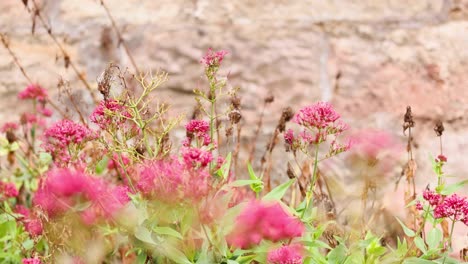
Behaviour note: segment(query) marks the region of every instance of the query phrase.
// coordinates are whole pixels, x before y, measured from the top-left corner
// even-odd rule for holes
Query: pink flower
[[[434,210],[434,218],[443,218],[447,217],[451,219],[456,221],[460,221],[466,224],[468,216],[468,199],[465,197],[461,197],[455,194],[445,198],[442,203],[439,203]]]
[[[24,225],[26,230],[32,237],[36,237],[43,234],[43,228],[42,221],[36,217],[32,217],[34,218],[31,218],[23,220]]]
[[[287,144],[292,145],[295,139],[294,135],[294,131],[292,129],[288,129],[284,134],[284,139]]]
[[[127,107],[118,101],[114,99],[110,99],[108,100],[104,100],[100,102],[91,115],[90,118],[91,121],[96,124],[102,129],[106,129],[110,126],[118,126],[123,124],[128,119],[132,117],[131,113]]]
[[[69,146],[73,144],[74,145],[79,145],[90,139],[94,138],[94,133],[86,127],[82,125],[69,120],[64,119],[57,122],[50,127],[45,130],[44,135],[45,140],[42,146],[46,151],[52,154],[56,162],[60,164],[66,164],[70,161],[71,157],[69,151]]]
[[[302,246],[297,244],[292,244],[294,245],[285,245],[277,249],[268,252],[267,259],[268,264],[299,264],[303,263],[303,258],[302,254],[303,250]]]
[[[112,157],[109,161],[107,166],[108,170],[112,170],[114,169],[119,173],[121,177],[125,176],[125,169],[130,163],[130,159],[126,156],[122,154],[121,153],[119,158],[119,154],[115,153],[114,153]],[[120,160],[121,158],[123,165],[124,166],[121,165]]]
[[[365,159],[369,160],[373,160],[377,159],[380,154],[386,154],[397,155],[402,148],[397,140],[391,135],[386,132],[382,131],[372,130],[364,130],[366,131],[361,131],[354,134],[351,139],[355,153],[361,156]]]
[[[436,193],[433,191],[426,189],[423,193],[423,198],[427,201],[428,201],[431,206],[434,206],[439,204],[442,199],[441,195]]]
[[[41,106],[40,105],[37,109],[39,113],[46,117],[51,117],[53,113],[51,109]]]
[[[29,218],[30,214],[30,210],[24,206],[22,205],[17,205],[15,208],[14,212],[17,214],[23,215],[22,216],[18,218],[24,219],[22,218]]]
[[[31,99],[35,99],[39,101],[44,102],[47,100],[48,95],[46,90],[40,86],[36,84],[31,84],[18,94],[18,98],[22,100]]]
[[[41,264],[41,263],[40,259],[36,258],[23,258],[22,260],[22,264]]]
[[[164,160],[158,160],[148,161],[139,168],[137,188],[141,193],[148,197],[157,199],[170,203],[179,201],[185,198],[188,198],[193,200],[205,196],[209,190],[208,180],[210,176],[208,172],[204,169],[193,170],[175,158],[169,158]]]
[[[200,62],[204,64],[207,67],[218,67],[221,63],[224,58],[224,56],[228,54],[228,52],[224,50],[213,52],[212,48],[209,48],[207,52]]]
[[[439,154],[435,160],[437,162],[445,162],[443,163],[447,162],[447,157],[441,154],[440,155]]]
[[[253,245],[258,245],[262,239],[270,240],[276,242],[302,236],[304,230],[304,226],[300,220],[289,214],[283,209],[279,203],[266,203],[254,200],[247,204],[247,205],[236,220],[236,224],[232,233],[228,235],[227,241],[232,245],[243,249],[251,247]]]
[[[417,201],[415,206],[417,210],[421,210],[419,211],[423,210],[423,207],[420,201]]]
[[[189,147],[187,148],[183,148],[182,152],[182,156],[186,165],[190,168],[202,168],[207,166],[213,159],[211,152],[203,150],[199,148],[195,148]]]
[[[4,197],[9,198],[17,197],[19,194],[19,193],[14,183],[12,183],[0,182],[0,190]]]
[[[57,169],[50,171],[45,179],[41,184],[33,199],[33,204],[40,207],[51,217],[55,216],[73,208],[77,204],[83,202],[90,202],[88,210],[95,210],[96,216],[111,217],[118,210],[124,206],[129,200],[126,187],[113,187],[102,179],[91,177],[83,172],[63,168],[65,169]]]
[[[326,128],[332,125],[332,123],[339,119],[340,115],[336,112],[334,110],[331,104],[327,102],[318,102],[316,104],[302,108],[294,117],[294,122],[308,128],[314,128],[321,129]]]
[[[7,122],[1,127],[0,131],[4,133],[6,133],[8,131],[13,131],[17,130],[19,126],[18,125],[17,123],[11,122]]]

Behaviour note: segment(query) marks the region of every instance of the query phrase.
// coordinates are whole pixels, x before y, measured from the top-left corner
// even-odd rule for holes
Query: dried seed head
[[[294,172],[290,163],[288,161],[287,171],[287,175],[289,179],[293,179],[297,177],[296,176]]]
[[[114,66],[110,63],[109,65],[105,70],[99,77],[97,80],[98,84],[98,88],[99,92],[103,95],[105,101],[109,98],[110,88],[111,90],[111,85],[114,80],[114,74],[113,70]]]
[[[404,134],[407,129],[414,127],[415,122],[414,122],[411,109],[411,106],[407,106],[407,108],[406,112],[404,116],[403,132]]]
[[[6,138],[9,143],[10,144],[11,144],[17,140],[17,138],[15,134],[12,130],[7,130],[6,133]]]
[[[241,101],[241,100],[237,95],[233,95],[231,98],[231,103],[233,108],[236,109],[240,109]]]
[[[439,137],[442,136],[442,135],[444,131],[444,127],[442,121],[438,120],[435,125],[434,130],[435,131],[437,136]]]
[[[229,119],[231,123],[231,124],[235,124],[239,123],[240,119],[241,121],[242,116],[240,111],[236,109],[232,110],[229,114]]]
[[[286,123],[290,121],[294,115],[294,114],[291,107],[287,107],[285,108],[284,108],[279,122],[277,126],[277,128],[280,132],[284,132],[286,124]]]
[[[270,94],[265,98],[264,102],[267,104],[272,103],[274,100],[274,96],[271,94]]]
[[[230,137],[231,136],[233,131],[233,127],[231,126],[227,128],[226,127],[226,132],[225,133],[226,137]]]

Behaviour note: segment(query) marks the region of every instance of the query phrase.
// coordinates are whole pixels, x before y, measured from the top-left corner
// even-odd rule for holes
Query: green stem
[[[309,190],[306,195],[306,206],[301,215],[301,218],[303,218],[305,214],[306,211],[308,210],[309,206],[312,202],[313,198],[313,193],[315,186],[317,178],[317,172],[318,160],[319,144],[316,144],[315,151],[314,164],[314,168],[312,178],[312,182],[310,186]]]

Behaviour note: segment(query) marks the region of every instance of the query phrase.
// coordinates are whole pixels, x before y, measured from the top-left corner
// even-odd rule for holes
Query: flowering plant
[[[277,264],[300,263],[428,263],[432,260],[448,263],[454,224],[468,225],[468,202],[466,198],[452,193],[467,182],[453,186],[444,184],[443,166],[448,160],[440,155],[434,165],[439,181],[435,191],[427,190],[411,203],[422,212],[423,221],[418,230],[401,223],[405,234],[390,238],[385,247],[383,234],[373,228],[370,220],[361,226],[349,225],[339,215],[325,169],[320,168],[325,160],[347,152],[353,164],[362,163],[375,170],[365,178],[365,192],[374,185],[374,179],[397,163],[383,162],[383,166],[375,166],[380,159],[386,161],[381,152],[393,153],[393,139],[385,133],[371,132],[343,141],[349,128],[330,102],[318,102],[298,110],[295,115],[288,107],[284,111],[265,153],[272,153],[279,134],[283,133],[286,151],[292,154],[287,173],[290,179],[271,188],[267,161],[271,156],[265,155],[260,166],[248,163],[246,167],[239,164],[241,105],[236,89],[228,90],[227,79],[218,75],[227,52],[209,50],[201,61],[209,88],[194,90],[197,107],[192,119],[185,123],[185,137],[179,141],[180,147],[174,152],[170,132],[178,127],[182,117],[170,117],[166,104],[154,104],[151,93],[166,81],[167,74],[139,75],[135,79],[141,89],[133,93],[127,90],[114,97],[110,96],[110,86],[107,79],[98,84],[103,97],[87,119],[79,112],[80,120],[55,114],[48,108],[51,100],[46,90],[34,83],[18,94],[19,99],[32,102],[32,111],[22,115],[19,123],[6,123],[1,127],[0,154],[5,157],[0,184],[1,215],[0,222],[1,245],[6,252],[0,255],[2,263],[266,263]],[[451,220],[452,231],[445,237],[436,226]],[[230,96],[230,107],[220,111],[219,100]],[[427,236],[422,236],[425,222],[431,222],[434,227]],[[286,129],[286,123],[292,119],[295,128]],[[350,151],[353,144],[358,152]],[[225,137],[220,133],[225,128]]]

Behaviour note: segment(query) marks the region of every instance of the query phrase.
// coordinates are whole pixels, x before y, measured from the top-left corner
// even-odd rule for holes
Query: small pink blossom
[[[199,148],[196,148],[190,147],[188,148],[184,148],[182,151],[182,156],[186,165],[190,168],[202,168],[207,166],[213,159],[211,152],[203,150]]]
[[[453,194],[453,195],[446,197],[442,202],[438,204],[434,210],[434,218],[443,218],[447,217],[455,221],[460,221],[466,224],[468,216],[468,198],[459,196],[457,194]]]
[[[441,154],[440,155],[439,154],[435,160],[437,162],[443,162],[443,163],[447,162],[447,157]]]
[[[292,244],[294,245],[285,245],[277,249],[268,252],[267,259],[268,264],[299,264],[303,263],[303,248],[302,246],[297,244]]]
[[[224,58],[224,56],[228,54],[228,52],[224,50],[214,52],[212,49],[213,48],[209,48],[207,52],[203,57],[201,61],[206,67],[217,67],[220,65]]]
[[[335,111],[330,103],[326,102],[318,102],[316,104],[302,108],[294,117],[294,122],[308,128],[312,128],[323,129],[328,127],[332,125],[332,123],[339,119],[340,115]]]
[[[22,260],[22,264],[40,264],[43,263],[39,260],[41,259],[35,258],[23,258]]]
[[[21,219],[25,218],[29,218],[30,214],[30,210],[24,206],[22,205],[17,205],[14,210],[15,213],[21,215],[19,218]]]
[[[151,198],[155,198],[165,202],[171,203],[180,201],[186,198],[193,200],[196,200],[206,195],[209,189],[208,180],[210,176],[206,169],[193,170],[186,165],[175,158],[167,158],[169,159],[149,161],[142,165],[139,170],[136,188],[144,195]]]
[[[35,217],[34,217],[23,220],[23,222],[26,230],[32,237],[36,237],[43,234],[43,227],[42,222],[39,218]]]
[[[440,194],[438,194],[431,190],[426,189],[423,193],[423,198],[427,201],[428,201],[431,206],[433,206],[437,205],[441,202],[442,198]]]
[[[6,133],[8,131],[14,131],[18,129],[19,127],[17,123],[13,122],[7,122],[1,127],[0,131],[4,133]]]
[[[31,99],[35,99],[39,101],[44,102],[47,100],[48,95],[46,90],[40,86],[36,84],[31,84],[18,94],[18,98],[22,100]]]
[[[38,110],[39,113],[46,117],[51,117],[53,113],[51,109],[41,106],[39,106],[37,110]]]
[[[304,226],[300,220],[286,212],[279,203],[266,203],[254,200],[247,204],[247,205],[237,218],[235,227],[233,231],[227,238],[229,243],[234,246],[245,249],[254,245],[258,245],[262,239],[270,240],[276,242],[302,236],[305,229]]]
[[[117,126],[121,125],[128,119],[132,117],[131,113],[127,106],[118,101],[114,99],[110,99],[108,100],[104,100],[100,102],[91,115],[90,118],[91,121],[96,124],[102,129],[106,129],[110,126]]]
[[[0,182],[0,190],[4,197],[9,198],[17,197],[19,194],[18,190],[15,185],[16,184],[12,183]]]
[[[49,216],[53,217],[71,209],[78,203],[85,202],[90,202],[88,210],[95,210],[96,215],[100,217],[112,217],[114,213],[124,206],[129,201],[126,187],[122,187],[118,186],[114,187],[100,178],[95,178],[80,171],[65,168],[63,169],[56,169],[47,173],[47,177],[41,182],[40,186],[33,199],[33,204],[43,209]]]
[[[292,129],[288,129],[284,134],[284,139],[287,144],[292,145],[295,139],[294,135],[294,131]]]

